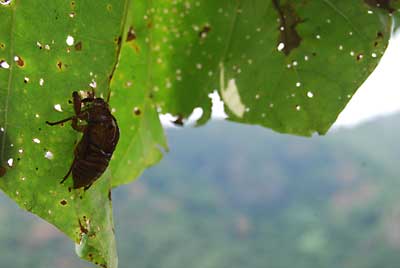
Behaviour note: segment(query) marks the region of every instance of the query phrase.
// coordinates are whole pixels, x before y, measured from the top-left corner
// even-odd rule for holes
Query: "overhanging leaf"
[[[207,95],[217,88],[225,103],[225,108],[230,120],[270,127],[276,131],[307,136],[315,132],[322,134],[326,132],[358,88],[376,66],[387,45],[391,30],[391,18],[385,8],[376,8],[367,1],[291,1],[234,0],[220,1],[156,1],[134,2],[137,11],[134,16],[143,20],[132,26],[139,33],[138,38],[146,41],[150,47],[143,56],[132,59],[138,63],[147,57],[152,67],[154,95],[163,112],[188,117],[196,106],[204,110],[202,122],[206,121],[210,114],[210,101]]]

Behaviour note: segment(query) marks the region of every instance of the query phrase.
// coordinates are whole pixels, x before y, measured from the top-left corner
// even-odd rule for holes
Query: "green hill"
[[[393,116],[375,121],[350,130],[341,129],[333,131],[326,137],[316,137],[308,139],[276,134],[264,129],[223,122],[215,122],[201,128],[191,129],[169,129],[167,133],[171,150],[159,165],[149,170],[135,183],[113,191],[117,239],[120,255],[120,268],[142,267],[151,268],[243,268],[279,268],[342,267],[349,268],[397,267],[400,260],[400,211],[399,198],[400,184],[398,159],[400,155],[400,145],[397,140],[400,129],[400,116]],[[72,244],[64,236],[44,222],[21,211],[6,198],[2,196],[0,208],[0,267],[21,268],[51,267],[64,268],[89,266],[74,256]]]

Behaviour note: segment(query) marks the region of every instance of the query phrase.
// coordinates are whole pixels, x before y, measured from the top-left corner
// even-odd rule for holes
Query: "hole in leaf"
[[[4,60],[0,60],[0,68],[7,69],[9,69],[10,65]]]
[[[282,42],[280,42],[277,47],[278,52],[279,51],[281,51],[285,48],[285,44]]]
[[[45,156],[46,159],[52,160],[54,157],[53,153],[50,151],[46,151]]]
[[[89,84],[90,87],[95,89],[97,87],[97,83],[93,78],[92,80]]]
[[[37,40],[36,45],[40,48],[38,49],[42,49],[43,48],[42,44],[38,41]]]
[[[4,6],[7,6],[11,4],[12,0],[0,0],[0,4]]]
[[[55,104],[54,107],[55,110],[61,112],[62,112],[62,108],[60,104]]]
[[[66,41],[66,42],[68,46],[72,46],[74,43],[74,38],[72,36],[68,35]]]

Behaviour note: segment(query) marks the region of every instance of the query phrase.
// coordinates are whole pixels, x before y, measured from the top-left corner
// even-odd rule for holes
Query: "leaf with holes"
[[[280,132],[309,136],[315,131],[324,135],[358,88],[375,68],[387,45],[391,33],[392,13],[398,7],[399,1],[327,1],[260,0],[194,1],[134,1],[136,22],[131,25],[137,34],[138,39],[145,40],[145,44],[136,42],[138,53],[133,59],[137,64],[147,58],[147,68],[151,70],[152,93],[163,112],[188,117],[197,106],[203,108],[203,117],[199,123],[207,122],[210,115],[210,93],[217,88],[225,104],[225,110],[230,120],[251,124],[259,124]]]
[[[100,0],[94,4],[87,1],[63,1],[59,0],[47,2],[38,1],[2,0],[0,7],[0,131],[1,144],[0,149],[1,170],[0,188],[23,208],[39,216],[53,224],[77,243],[77,253],[83,258],[104,267],[117,267],[117,259],[113,231],[113,224],[110,194],[111,176],[109,172],[96,182],[88,191],[67,189],[73,184],[70,178],[63,185],[59,184],[72,163],[75,144],[82,137],[67,124],[63,126],[47,126],[45,120],[54,121],[66,118],[74,114],[72,105],[68,103],[73,91],[86,91],[95,86],[97,96],[107,96],[110,80],[116,64],[128,1]]]
[[[154,74],[149,63],[152,59],[143,57],[141,61],[131,61],[142,54],[151,55],[138,50],[139,45],[145,44],[145,39],[136,40],[136,34],[130,26],[136,18],[133,14],[138,11],[136,5],[131,4],[128,13],[128,17],[124,33],[120,59],[111,85],[112,91],[111,105],[117,109],[113,112],[119,120],[121,135],[118,146],[114,154],[114,160],[111,164],[111,168],[113,172],[113,186],[117,186],[121,184],[130,182],[141,174],[143,170],[159,161],[162,157],[161,149],[166,149],[167,147],[162,127],[154,104],[151,87]],[[142,9],[141,13],[145,13]]]
[[[205,123],[210,117],[211,104],[208,94],[218,88],[230,120],[269,127],[277,131],[310,136],[314,131],[325,133],[358,87],[375,67],[385,48],[390,34],[391,16],[399,6],[399,1],[366,0],[362,1],[265,1],[257,0],[195,1],[191,0],[163,1],[134,1],[100,0],[95,3],[57,0],[44,3],[38,1],[0,0],[0,162],[0,188],[22,207],[52,223],[76,242],[78,255],[103,267],[117,267],[117,259],[114,240],[110,188],[135,179],[145,168],[159,161],[166,144],[157,112],[169,112],[178,116],[178,124],[197,107],[203,108],[203,116],[199,123]],[[97,96],[107,97],[111,86],[111,108],[120,125],[121,138],[108,171],[87,191],[69,191],[71,178],[63,185],[58,184],[72,163],[75,144],[82,137],[67,125],[51,127],[45,124],[45,120],[56,121],[73,115],[72,105],[68,103],[73,91],[86,91],[90,87],[95,87]]]

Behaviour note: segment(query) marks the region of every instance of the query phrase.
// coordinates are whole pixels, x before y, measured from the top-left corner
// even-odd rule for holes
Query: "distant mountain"
[[[338,129],[323,137],[303,138],[277,134],[262,128],[223,122],[210,123],[204,127],[193,129],[169,129],[167,134],[171,150],[160,164],[146,171],[138,181],[113,191],[117,238],[120,255],[120,267],[173,268],[187,267],[196,268],[243,268],[279,268],[342,267],[349,268],[398,267],[400,260],[400,168],[396,161],[400,155],[400,146],[397,140],[400,132],[400,115],[373,121],[354,129]],[[88,267],[73,255],[73,245],[47,224],[20,211],[3,197],[0,206],[0,261],[2,267]]]

